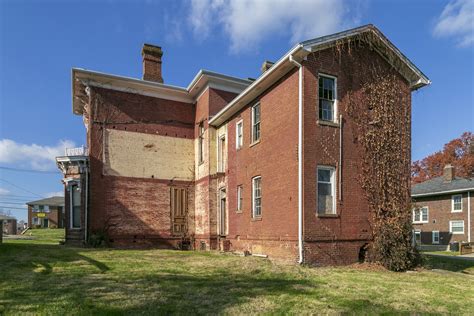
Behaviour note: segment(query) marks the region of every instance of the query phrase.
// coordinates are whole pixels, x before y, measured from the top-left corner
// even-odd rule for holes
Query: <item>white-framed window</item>
[[[320,74],[319,77],[319,119],[323,121],[335,122],[336,112],[337,87],[336,77]]]
[[[238,185],[240,186],[237,186],[237,210],[238,212],[242,211],[243,197],[243,189],[242,185]]]
[[[204,160],[203,154],[205,153],[203,151],[204,147],[204,126],[203,122],[200,122],[198,128],[198,159],[199,163],[202,163]]]
[[[261,176],[257,176],[253,178],[252,179],[252,217],[260,217],[262,213],[262,193],[261,180]]]
[[[335,168],[328,166],[317,166],[317,197],[318,203],[317,212],[320,214],[336,214],[335,199]]]
[[[50,209],[49,205],[44,205],[43,211],[47,213],[51,212],[50,211]]]
[[[455,234],[464,234],[464,221],[462,220],[454,220],[449,222],[449,228],[450,233]]]
[[[225,172],[226,166],[226,154],[225,149],[226,151],[225,135],[221,135],[219,138],[218,143],[218,172]]]
[[[39,205],[34,205],[33,208],[33,212],[39,212]]]
[[[71,228],[80,228],[81,226],[81,192],[79,187],[76,183],[70,187],[70,208],[71,208],[70,212],[71,216],[70,220],[71,224]]]
[[[413,211],[413,223],[428,223],[429,219],[429,210],[427,206],[426,206],[419,208],[415,208]]]
[[[241,119],[236,125],[236,149],[240,149],[243,145],[243,122]]]
[[[452,212],[462,212],[462,194],[452,195]]]
[[[257,141],[260,140],[260,123],[261,117],[260,112],[260,103],[256,103],[252,108],[252,143]]]
[[[32,224],[35,225],[39,225],[39,218],[37,217],[32,217]]]
[[[440,240],[440,238],[439,231],[432,231],[432,244],[439,244]]]
[[[421,245],[421,232],[420,230],[416,230],[412,233],[414,233],[413,238],[414,244],[417,245]]]

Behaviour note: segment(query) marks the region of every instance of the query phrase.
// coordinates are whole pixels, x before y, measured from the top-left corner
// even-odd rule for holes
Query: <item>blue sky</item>
[[[141,46],[145,42],[161,45],[164,51],[163,68],[165,83],[186,86],[201,68],[241,77],[257,77],[263,59],[276,60],[298,41],[327,34],[363,24],[373,23],[432,80],[433,85],[413,93],[412,159],[416,160],[442,148],[443,144],[467,131],[474,131],[474,1],[400,0],[394,1],[356,0],[348,1],[301,0],[259,1],[237,0],[162,1],[26,1],[0,0],[0,211],[9,210],[20,219],[26,219],[23,202],[61,191],[60,175],[56,170],[53,158],[66,147],[79,146],[85,142],[85,130],[81,118],[71,113],[71,67],[78,67],[137,78],[141,77]],[[4,168],[11,168],[43,171],[43,173],[20,172]]]

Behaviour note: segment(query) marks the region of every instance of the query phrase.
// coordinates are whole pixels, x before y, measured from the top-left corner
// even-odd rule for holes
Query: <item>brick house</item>
[[[35,228],[64,228],[65,226],[64,219],[65,221],[64,197],[60,196],[55,196],[47,198],[26,203],[28,207],[28,227]]]
[[[474,219],[471,207],[474,202],[474,178],[463,178],[455,176],[455,170],[452,165],[445,166],[443,176],[434,178],[416,185],[412,186],[412,198],[415,205],[413,212],[414,241],[421,249],[444,250],[448,249],[451,242],[471,242],[474,235]]]
[[[260,76],[255,80],[238,78],[204,70],[200,71],[186,88],[164,84],[162,74],[162,51],[160,47],[145,44],[142,49],[143,65],[143,80],[78,69],[72,70],[73,113],[83,117],[87,133],[87,148],[71,149],[56,161],[64,176],[66,199],[66,243],[81,243],[88,239],[103,235],[111,246],[134,246],[189,247],[200,250],[215,249],[263,254],[272,258],[316,264],[345,264],[357,261],[360,249],[371,241],[370,219],[367,202],[358,180],[361,149],[354,140],[354,129],[345,112],[348,92],[368,80],[362,74],[353,76],[351,66],[337,61],[335,47],[338,43],[371,34],[363,44],[341,53],[343,61],[350,53],[357,58],[357,66],[364,70],[373,65],[397,77],[396,84],[405,101],[399,105],[401,118],[410,126],[411,92],[430,83],[428,78],[414,65],[374,26],[369,25],[299,43],[274,63],[265,62]],[[402,181],[409,181],[410,167],[408,163],[406,168],[399,171]],[[409,138],[404,151],[409,155]]]
[[[0,214],[0,228],[1,228],[4,235],[16,235],[17,233],[17,219],[14,217],[9,216]]]

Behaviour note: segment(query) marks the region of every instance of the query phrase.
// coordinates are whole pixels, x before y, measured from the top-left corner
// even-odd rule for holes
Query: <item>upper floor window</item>
[[[260,138],[260,103],[256,103],[252,108],[252,142],[255,142],[259,140]]]
[[[413,210],[413,223],[428,223],[428,207],[420,207],[422,208],[417,208]]]
[[[242,211],[243,197],[243,188],[241,185],[237,187],[237,211]]]
[[[454,220],[456,221],[451,221],[449,222],[450,226],[450,233],[455,234],[464,234],[464,221],[462,220]]]
[[[258,177],[254,177],[252,180],[252,215],[255,219],[255,217],[260,217],[261,215],[262,199],[261,182],[261,178],[259,175]]]
[[[318,213],[323,214],[335,214],[335,190],[334,169],[333,167],[319,166],[317,169],[317,185],[318,207]]]
[[[462,212],[462,195],[460,194],[458,195],[453,195],[452,198],[452,212]]]
[[[218,172],[225,172],[226,166],[226,150],[225,135],[223,135],[219,137],[218,146]]]
[[[203,155],[204,137],[204,125],[202,121],[200,124],[199,122],[198,133],[198,157],[199,163],[202,163],[204,159]]]
[[[241,119],[236,125],[236,149],[240,149],[243,145],[243,122]]]
[[[319,119],[325,121],[331,121],[331,122],[335,121],[334,116],[335,118],[335,111],[336,89],[336,78],[328,76],[320,75],[319,78]]]

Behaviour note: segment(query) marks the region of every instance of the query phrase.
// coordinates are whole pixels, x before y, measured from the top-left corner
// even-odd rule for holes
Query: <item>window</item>
[[[334,167],[325,167],[321,166],[317,168],[317,184],[318,206],[318,214],[335,214],[335,195],[334,172]]]
[[[33,212],[39,212],[39,205],[34,205],[33,208]]]
[[[49,205],[44,205],[44,209],[43,207],[44,212],[49,213],[50,211]]]
[[[260,103],[258,103],[252,107],[252,142],[255,142],[259,140],[260,138]]]
[[[218,146],[218,172],[225,172],[226,164],[225,157],[226,159],[225,151],[226,147],[225,142],[225,135],[223,135],[219,137]]]
[[[457,220],[455,221],[450,221],[450,232],[453,234],[464,234],[464,221],[462,220]]]
[[[319,119],[325,121],[334,121],[335,113],[336,87],[336,78],[327,76],[320,75],[319,78]]]
[[[71,228],[80,228],[81,226],[81,192],[79,187],[76,183],[76,185],[72,185],[70,190],[71,208]]]
[[[204,160],[203,154],[204,138],[204,126],[202,121],[200,124],[199,122],[198,133],[198,157],[199,163],[202,163]]]
[[[258,177],[254,177],[252,180],[252,215],[255,219],[255,217],[260,217],[261,215],[262,200],[261,183],[261,178],[259,175]]]
[[[39,218],[37,217],[33,217],[32,220],[32,224],[35,225],[39,225]]]
[[[421,231],[417,230],[415,230],[414,233],[414,241],[415,245],[421,245]]]
[[[43,212],[44,210],[44,205],[39,205],[39,212]]]
[[[432,244],[439,244],[440,239],[439,235],[439,231],[432,231]]]
[[[424,206],[426,207],[417,208],[413,210],[413,223],[428,223],[428,207]]]
[[[460,194],[458,195],[453,195],[452,198],[452,212],[462,212],[462,195]]]
[[[243,122],[241,119],[236,125],[236,149],[240,149],[243,145]]]
[[[237,189],[237,211],[242,211],[243,195],[243,190],[242,186],[238,186]]]

